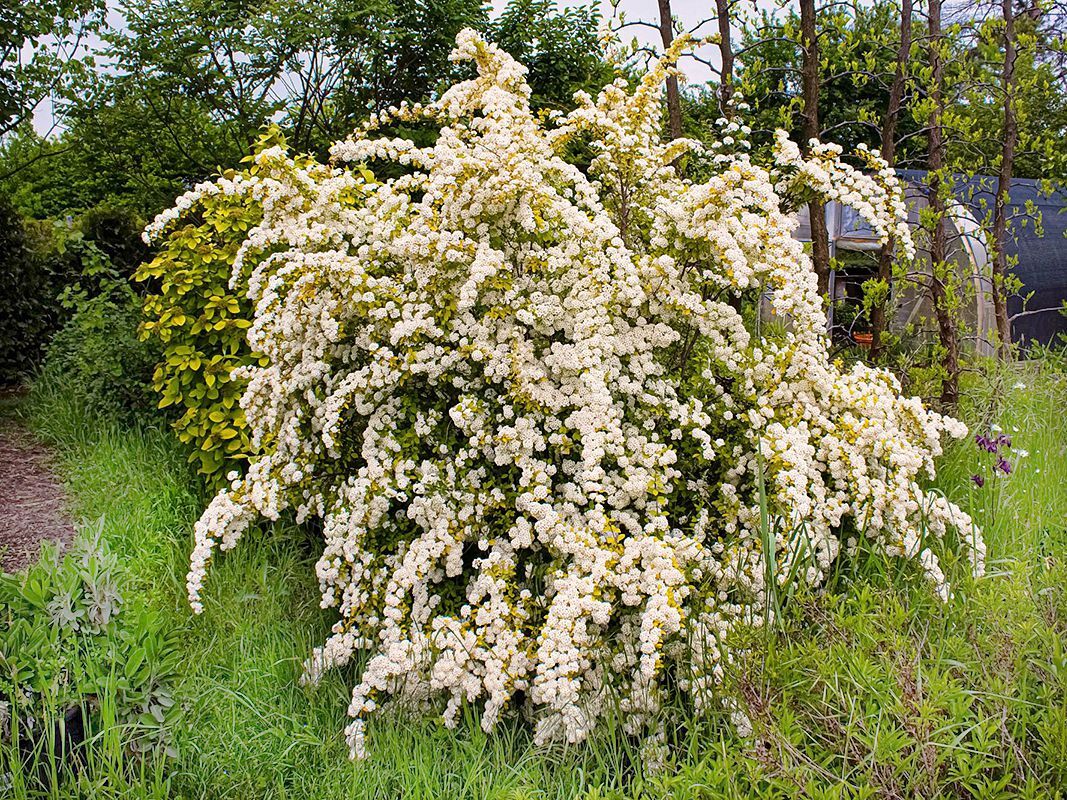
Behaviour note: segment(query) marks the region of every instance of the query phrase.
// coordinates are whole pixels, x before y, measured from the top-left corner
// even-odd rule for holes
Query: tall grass
[[[147,426],[123,427],[87,414],[55,378],[38,383],[29,402],[19,409],[38,436],[54,447],[78,517],[103,520],[104,535],[122,558],[131,591],[162,612],[181,637],[184,665],[176,694],[182,711],[174,732],[179,755],[138,761],[127,758],[117,733],[97,744],[80,779],[42,796],[228,798],[335,798],[912,797],[1053,797],[1067,778],[1067,606],[1062,595],[1067,584],[1067,384],[1062,374],[1035,368],[975,377],[963,411],[971,422],[1001,425],[1028,454],[1007,479],[980,490],[970,480],[980,461],[973,442],[958,443],[942,461],[938,485],[949,497],[976,511],[989,543],[989,577],[969,581],[963,564],[948,564],[956,594],[943,604],[911,570],[871,554],[835,578],[828,592],[794,592],[782,606],[772,645],[755,635],[729,672],[726,689],[753,722],[753,736],[741,739],[723,719],[693,720],[683,703],[672,703],[664,712],[672,754],[664,770],[651,775],[641,768],[641,743],[624,736],[617,721],[580,748],[536,747],[522,722],[505,723],[492,736],[482,732],[472,709],[455,732],[421,719],[382,719],[371,725],[369,762],[349,763],[340,733],[357,668],[328,676],[316,690],[298,688],[300,662],[328,631],[332,616],[319,609],[313,566],[320,543],[309,533],[283,523],[256,532],[213,567],[203,615],[193,618],[185,603],[184,580],[192,526],[204,500],[168,430]]]
[[[635,744],[616,732],[606,731],[585,748],[536,748],[526,728],[518,722],[486,735],[471,710],[457,732],[445,730],[438,722],[413,719],[379,722],[372,728],[370,761],[350,763],[341,733],[356,668],[329,676],[314,691],[297,687],[301,661],[327,636],[332,618],[318,607],[319,594],[313,567],[319,545],[308,532],[283,523],[252,532],[239,548],[221,558],[213,568],[203,614],[194,618],[186,604],[184,582],[193,525],[204,500],[168,430],[149,426],[120,426],[108,420],[89,418],[59,382],[46,379],[36,385],[28,404],[20,411],[36,434],[54,449],[78,518],[101,520],[103,534],[124,562],[129,589],[168,615],[186,654],[181,683],[175,690],[183,712],[175,731],[178,758],[165,760],[166,793],[186,798],[519,797],[574,798],[592,786],[619,787],[634,774]],[[154,772],[140,795],[136,784],[123,786],[124,796],[156,796]]]

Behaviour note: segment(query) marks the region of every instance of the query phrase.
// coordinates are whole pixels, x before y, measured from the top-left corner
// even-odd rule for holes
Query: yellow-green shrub
[[[180,214],[160,239],[158,255],[138,269],[135,278],[148,284],[149,291],[144,303],[141,337],[158,339],[163,346],[162,360],[154,372],[153,387],[161,396],[158,407],[176,409],[179,415],[172,424],[180,440],[191,447],[190,459],[211,484],[220,485],[229,469],[242,469],[252,450],[247,425],[239,403],[246,381],[231,376],[233,369],[260,361],[261,357],[250,349],[244,336],[252,313],[242,280],[232,288],[229,283],[236,255],[250,230],[262,219],[258,203],[247,191],[204,195]],[[269,148],[286,146],[279,129],[271,128],[258,140],[241,171],[229,170],[221,178],[231,181],[256,174],[261,167],[255,157]]]

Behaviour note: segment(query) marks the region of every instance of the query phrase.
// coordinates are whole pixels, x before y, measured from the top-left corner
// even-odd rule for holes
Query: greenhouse
[[[1067,217],[1064,213],[1067,193],[1044,188],[1039,181],[1017,179],[1013,181],[1009,265],[1022,284],[1022,290],[1009,298],[1009,313],[1014,317],[1013,332],[1016,343],[1036,342],[1047,344],[1059,333],[1067,330],[1067,318],[1059,312],[1067,296]],[[950,260],[956,265],[958,285],[966,289],[962,312],[966,345],[979,355],[991,355],[995,349],[995,320],[991,282],[990,253],[985,240],[996,188],[996,178],[978,177],[954,187],[955,198],[944,221]],[[871,325],[862,310],[863,283],[877,274],[878,237],[855,210],[838,202],[826,203],[827,228],[830,234],[830,251],[838,268],[831,275],[831,327],[836,337],[865,343]],[[933,340],[936,336],[933,308],[922,277],[929,275],[929,249],[921,236],[916,236],[919,266],[910,274],[911,280],[894,283],[891,330],[898,333]],[[910,224],[918,230],[921,211],[926,205],[926,172],[913,170],[899,172],[905,180]],[[799,212],[799,224],[794,236],[802,241],[811,241],[809,215],[806,207]]]

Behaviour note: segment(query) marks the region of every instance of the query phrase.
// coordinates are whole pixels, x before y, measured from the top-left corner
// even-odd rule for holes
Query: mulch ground
[[[66,510],[66,500],[63,486],[51,468],[49,452],[13,419],[0,418],[0,568],[6,572],[16,571],[37,559],[42,541],[52,541],[67,545],[74,536],[73,524]]]

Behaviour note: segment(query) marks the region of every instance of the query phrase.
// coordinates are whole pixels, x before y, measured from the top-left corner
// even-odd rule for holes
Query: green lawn
[[[16,411],[56,452],[79,519],[102,522],[104,537],[120,558],[127,597],[157,608],[180,635],[181,667],[175,693],[182,711],[172,733],[179,754],[123,770],[110,758],[91,756],[78,786],[68,781],[44,797],[318,798],[927,797],[1056,797],[1067,779],[1067,376],[1032,363],[1006,374],[973,378],[962,413],[973,426],[999,425],[1028,456],[1016,458],[1013,474],[979,489],[969,480],[979,466],[979,450],[967,439],[944,457],[937,485],[972,512],[987,532],[988,576],[971,582],[960,565],[947,564],[956,595],[944,604],[909,569],[870,555],[837,576],[828,591],[796,598],[773,635],[755,637],[723,688],[748,709],[755,731],[742,740],[722,717],[694,721],[683,707],[666,709],[672,754],[662,771],[646,775],[636,754],[639,744],[609,729],[584,746],[568,749],[535,747],[522,723],[513,722],[486,736],[471,715],[455,733],[430,720],[379,720],[370,729],[370,760],[349,763],[341,733],[354,672],[330,675],[315,691],[297,687],[300,661],[326,635],[332,616],[320,610],[313,568],[319,546],[313,534],[287,524],[264,529],[219,559],[210,574],[203,616],[193,617],[185,602],[184,580],[192,527],[203,501],[168,430],[125,426],[88,416],[56,380],[43,380]]]

